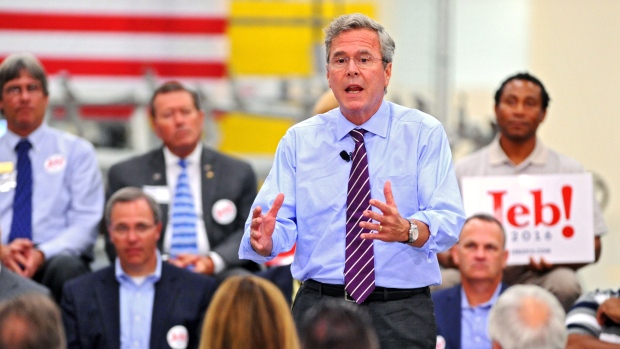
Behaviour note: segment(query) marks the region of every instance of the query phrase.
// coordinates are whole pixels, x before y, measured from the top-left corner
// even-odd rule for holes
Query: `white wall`
[[[601,259],[597,264],[583,268],[579,273],[586,290],[602,287],[620,287],[620,258],[616,254],[620,246],[620,218],[614,214],[620,210],[618,195],[620,188],[619,163],[616,152],[620,147],[620,121],[616,107],[616,95],[620,81],[620,28],[617,24],[617,18],[620,13],[620,0],[501,0],[451,0],[451,58],[449,62],[451,92],[454,103],[451,107],[449,118],[454,123],[458,101],[465,100],[470,121],[486,129],[493,116],[493,93],[503,79],[517,72],[526,70],[539,77],[547,87],[552,99],[545,122],[541,127],[539,135],[547,145],[580,161],[587,169],[600,175],[610,188],[610,204],[603,212],[610,232],[603,238],[603,251]],[[434,75],[436,65],[435,44],[437,6],[434,0],[387,0],[380,3],[380,20],[394,37],[397,45],[391,88],[407,93],[417,92],[432,98],[435,86]],[[459,143],[454,151],[457,158],[470,150]]]

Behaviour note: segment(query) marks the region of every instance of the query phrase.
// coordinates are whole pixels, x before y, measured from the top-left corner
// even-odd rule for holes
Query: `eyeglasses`
[[[368,54],[359,54],[353,57],[354,62],[358,68],[365,69],[373,66],[377,62],[382,61],[382,59],[375,58]],[[339,56],[332,59],[329,63],[334,69],[339,70],[343,69],[349,65],[351,58],[346,56]]]
[[[24,87],[26,91],[31,94],[42,92],[42,87],[40,83],[31,83],[24,86],[25,87],[19,86],[10,86],[4,89],[4,94],[10,96],[18,96],[22,94],[23,89]]]
[[[132,227],[125,224],[120,224],[110,227],[110,229],[113,233],[122,237],[128,236],[129,231],[134,230],[137,235],[143,235],[150,231],[155,227],[155,224],[149,224],[139,223]]]

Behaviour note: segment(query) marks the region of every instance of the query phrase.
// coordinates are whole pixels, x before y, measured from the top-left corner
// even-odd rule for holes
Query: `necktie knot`
[[[180,159],[178,163],[179,165],[182,169],[186,169],[187,165],[187,161],[184,159]]]
[[[364,142],[364,135],[367,131],[364,129],[354,129],[350,131],[350,134],[356,142]]]
[[[364,129],[354,129],[350,131],[350,135],[352,136],[356,143],[363,142],[364,142],[364,135],[367,131]]]
[[[27,138],[23,138],[25,139],[21,139],[17,144],[15,148],[18,153],[21,153],[29,151],[31,147],[31,144]]]

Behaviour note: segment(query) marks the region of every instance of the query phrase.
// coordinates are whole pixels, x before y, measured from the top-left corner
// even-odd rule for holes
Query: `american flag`
[[[226,34],[229,8],[227,0],[54,0],[0,1],[0,60],[15,52],[29,52],[37,56],[45,67],[50,78],[50,85],[53,92],[61,73],[68,74],[72,87],[82,95],[111,96],[132,93],[137,88],[144,85],[144,77],[147,71],[155,75],[157,80],[175,79],[202,85],[208,92],[214,93],[224,85],[229,51],[229,42]]]

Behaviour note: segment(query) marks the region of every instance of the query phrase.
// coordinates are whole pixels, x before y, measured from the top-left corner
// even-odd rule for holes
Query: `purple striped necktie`
[[[371,219],[363,217],[363,211],[371,209],[369,202],[370,198],[370,189],[367,154],[364,142],[364,135],[367,131],[363,129],[354,129],[350,133],[355,141],[355,147],[352,157],[352,165],[348,185],[346,219],[346,234],[345,267],[344,271],[345,279],[345,288],[347,292],[358,304],[362,303],[375,288],[374,253],[372,240],[365,240],[360,238],[360,234],[372,231],[358,227],[361,220],[368,221]]]

